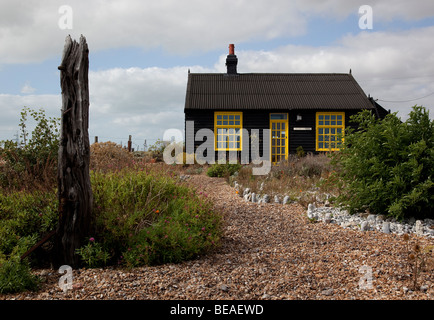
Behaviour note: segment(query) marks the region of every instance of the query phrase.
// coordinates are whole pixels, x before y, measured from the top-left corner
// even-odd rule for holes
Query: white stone
[[[367,221],[363,221],[361,224],[360,229],[362,231],[368,231],[369,229],[369,223]]]
[[[390,233],[390,222],[383,222],[382,227],[382,232],[384,233],[388,233],[386,234]]]
[[[245,190],[244,188],[243,195],[244,196],[250,193],[250,188],[246,188]]]
[[[421,236],[424,234],[424,227],[421,220],[417,220],[415,223],[415,231],[416,235]]]
[[[332,213],[329,212],[325,214],[323,221],[326,223],[331,223],[332,219]]]
[[[276,195],[274,198],[274,202],[276,203],[280,203],[279,197]]]
[[[289,196],[285,196],[283,199],[283,200],[282,204],[286,204],[289,203],[290,197]]]
[[[270,199],[269,195],[265,194],[262,199],[262,202],[265,203],[269,203]]]

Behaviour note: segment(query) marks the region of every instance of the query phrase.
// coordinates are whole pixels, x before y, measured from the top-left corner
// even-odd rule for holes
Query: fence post
[[[60,72],[60,81],[62,92],[61,128],[58,158],[58,181],[59,219],[56,234],[54,253],[54,264],[75,267],[79,264],[79,258],[74,251],[82,246],[85,238],[89,236],[93,224],[92,213],[93,198],[89,172],[90,148],[88,131],[89,97],[88,75],[89,63],[88,56],[89,52],[85,37],[81,35],[79,43],[72,41],[69,35],[65,41],[61,64],[58,68]]]

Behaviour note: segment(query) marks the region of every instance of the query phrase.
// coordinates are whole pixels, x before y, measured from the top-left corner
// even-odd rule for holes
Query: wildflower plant
[[[97,243],[93,237],[91,237],[86,245],[76,250],[76,254],[80,255],[82,261],[87,267],[91,268],[102,267],[106,265],[110,258],[110,254],[104,249],[100,243]]]

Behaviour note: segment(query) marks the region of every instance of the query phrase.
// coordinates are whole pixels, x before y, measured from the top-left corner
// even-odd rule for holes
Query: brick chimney
[[[237,66],[238,60],[236,54],[235,56],[234,44],[230,44],[229,47],[229,53],[226,60],[227,72],[228,75],[236,75],[237,73]]]

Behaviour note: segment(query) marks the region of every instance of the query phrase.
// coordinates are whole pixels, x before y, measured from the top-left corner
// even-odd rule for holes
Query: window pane
[[[237,149],[240,149],[240,142],[237,142]]]
[[[335,126],[336,125],[336,121],[332,121],[331,120],[330,125]]]
[[[324,131],[325,134],[329,134],[329,130],[331,130],[329,128],[325,128]]]
[[[318,131],[319,134],[323,134],[323,130],[325,130],[323,128],[319,128]]]
[[[226,121],[223,121],[223,125],[228,125],[228,121],[224,120]]]
[[[342,121],[337,121],[337,125],[342,125]]]
[[[228,119],[228,115],[223,115],[223,119],[226,120]]]
[[[284,130],[285,130],[285,123],[282,123],[281,125],[281,129]]]
[[[330,115],[325,115],[325,120],[330,120]]]
[[[317,116],[319,117],[319,120],[324,120],[324,116],[322,115]]]
[[[222,119],[222,115],[217,115],[217,119],[221,119],[220,120]]]
[[[275,123],[273,121],[272,126],[273,131],[276,127],[275,125],[277,124]]]
[[[235,115],[235,120],[240,120],[240,115]]]
[[[240,121],[235,121],[235,125],[240,125]]]
[[[233,120],[234,119],[234,115],[229,115],[229,120]]]
[[[329,129],[331,130],[331,134],[335,134],[336,133],[336,129],[334,128]]]
[[[230,120],[229,123],[229,125],[234,125],[234,121],[232,120]]]
[[[323,143],[319,143],[318,146],[319,149],[323,149],[324,148],[324,144]]]
[[[329,144],[328,143],[324,143],[324,148],[328,149],[329,148]]]
[[[280,146],[280,139],[276,139],[277,141],[277,146]]]
[[[285,154],[285,147],[282,147],[281,150],[282,154]]]
[[[222,121],[220,120],[218,120],[217,123],[217,125],[222,125]]]
[[[342,120],[342,115],[337,115],[337,120]]]
[[[331,120],[336,120],[336,115],[331,115]]]
[[[286,120],[287,118],[287,114],[271,114],[270,117],[271,120]]]
[[[280,129],[280,123],[276,123],[276,127],[279,131]]]
[[[324,124],[325,125],[327,126],[330,125],[330,121],[325,121]]]
[[[322,141],[320,142],[324,141],[324,136],[323,135],[319,135],[318,137],[318,141]]]

